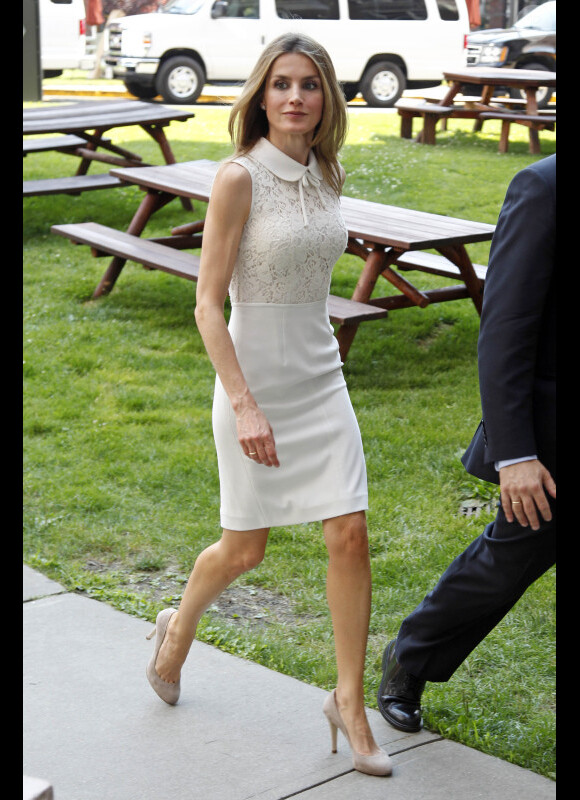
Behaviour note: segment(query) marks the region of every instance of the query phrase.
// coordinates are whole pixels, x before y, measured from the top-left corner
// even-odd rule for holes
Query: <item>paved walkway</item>
[[[322,712],[325,691],[195,641],[182,674],[182,695],[177,706],[167,706],[151,691],[144,672],[154,644],[144,638],[152,624],[120,612],[105,604],[71,592],[24,565],[24,775],[31,778],[23,800],[51,796],[40,791],[43,782],[53,789],[54,800],[277,800],[294,797],[304,800],[485,800],[556,800],[556,784],[541,776],[427,732],[406,735],[390,727],[375,708],[367,711],[376,739],[393,756],[394,772],[389,778],[369,777],[353,770],[349,748],[339,732],[338,754],[331,754],[329,729]]]

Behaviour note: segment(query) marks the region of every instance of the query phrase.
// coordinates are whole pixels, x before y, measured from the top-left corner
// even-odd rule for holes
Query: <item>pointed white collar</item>
[[[291,182],[300,181],[308,172],[319,181],[313,181],[314,185],[323,180],[323,175],[314,153],[310,151],[307,165],[303,165],[281,151],[263,136],[251,150],[248,155],[258,161],[279,178]]]

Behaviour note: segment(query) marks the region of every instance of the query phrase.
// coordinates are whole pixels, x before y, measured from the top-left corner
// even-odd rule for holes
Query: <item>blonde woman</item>
[[[345,101],[326,50],[306,36],[286,34],[267,46],[231,112],[229,128],[236,151],[218,170],[207,211],[196,300],[195,319],[216,373],[213,420],[221,490],[221,538],[198,556],[178,610],[166,609],[157,616],[155,648],[146,672],[153,688],[168,703],[178,702],[181,671],[202,614],[231,582],[263,561],[270,527],[321,520],[329,556],[327,594],[334,630],[338,679],[336,687],[323,706],[331,728],[333,752],[339,727],[351,746],[355,769],[375,775],[391,774],[390,757],[376,745],[364,709],[363,679],[371,596],[371,579],[365,511],[368,507],[365,463],[360,434],[342,373],[338,346],[328,319],[327,302],[332,268],[346,246],[347,234],[338,203],[345,174],[336,157],[346,135],[347,121]],[[229,292],[231,306],[229,326],[224,319],[224,302]]]

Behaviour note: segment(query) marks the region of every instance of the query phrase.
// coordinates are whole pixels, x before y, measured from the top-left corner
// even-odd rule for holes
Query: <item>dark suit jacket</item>
[[[478,361],[482,414],[482,421],[462,460],[467,471],[480,478],[499,483],[499,477],[493,462],[535,454],[556,479],[556,305],[555,288],[556,158],[553,154],[518,172],[510,183],[492,242],[485,287],[478,343]]]

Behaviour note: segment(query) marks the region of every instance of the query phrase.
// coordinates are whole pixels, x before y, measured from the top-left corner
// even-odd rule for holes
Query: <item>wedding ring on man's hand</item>
[[[249,451],[248,456],[252,456],[257,454],[257,453],[255,450],[254,452],[250,452]]]
[[[513,505],[517,504],[521,504],[521,501],[513,501],[512,499],[511,504]]]

